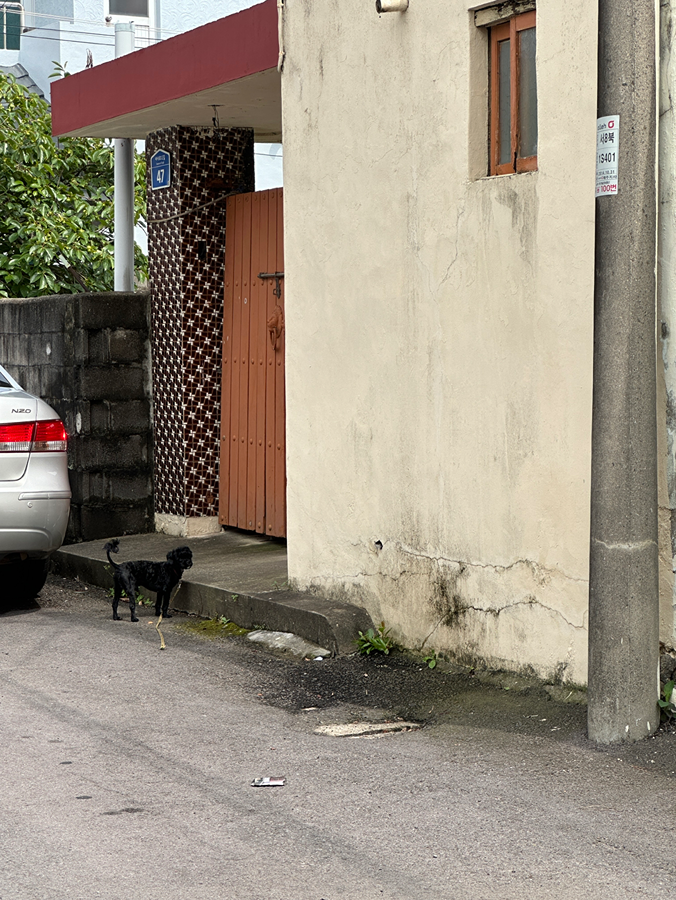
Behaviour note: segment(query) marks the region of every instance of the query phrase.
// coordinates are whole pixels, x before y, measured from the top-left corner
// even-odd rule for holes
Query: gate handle
[[[282,309],[278,302],[274,309],[272,316],[268,319],[267,326],[270,336],[272,346],[276,350],[281,335],[284,329],[284,315]],[[280,301],[281,297],[281,279],[284,278],[284,272],[265,273],[261,272],[258,276],[261,279],[269,279],[274,278],[276,283],[273,293]]]
[[[272,346],[276,351],[279,339],[284,329],[284,315],[281,306],[276,305],[271,316],[267,322],[267,326],[270,336]]]

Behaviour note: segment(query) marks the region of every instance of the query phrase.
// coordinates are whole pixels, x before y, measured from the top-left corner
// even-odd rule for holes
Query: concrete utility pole
[[[676,111],[673,106],[672,98],[676,97],[676,0],[661,0],[660,78],[659,131],[659,192],[658,292],[661,340],[667,404],[666,432],[667,446],[666,474],[671,522],[671,568],[676,570],[676,419],[673,413],[676,408]],[[676,636],[673,618],[676,607],[676,582],[672,587],[669,629],[672,641]]]
[[[114,139],[114,290],[129,292],[134,290],[134,143],[132,139]],[[133,51],[135,47],[135,32],[133,23],[115,23],[115,56],[119,57]]]
[[[588,732],[591,739],[601,743],[641,740],[657,727],[658,605],[656,383],[655,315],[656,207],[656,104],[655,3],[644,0],[599,0],[598,116],[620,116],[618,194],[597,198],[592,451],[589,636]]]

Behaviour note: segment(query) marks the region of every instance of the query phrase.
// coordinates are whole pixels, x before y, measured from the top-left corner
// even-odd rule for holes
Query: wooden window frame
[[[519,138],[520,72],[519,43],[517,36],[519,32],[536,27],[536,14],[534,10],[512,17],[507,22],[490,27],[490,175],[501,175],[528,172],[537,170],[537,155],[525,157],[518,157]],[[511,143],[510,163],[499,164],[500,136],[499,97],[499,43],[510,39],[510,71],[511,115],[510,129]]]

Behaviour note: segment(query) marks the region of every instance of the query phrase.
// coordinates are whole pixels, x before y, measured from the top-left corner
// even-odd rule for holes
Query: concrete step
[[[338,655],[353,653],[358,632],[374,626],[367,611],[361,607],[327,600],[308,593],[288,589],[286,546],[282,543],[255,535],[223,530],[220,534],[203,537],[182,538],[159,534],[140,534],[121,537],[119,553],[114,557],[117,562],[145,559],[163,561],[168,551],[179,546],[189,546],[193,553],[193,567],[186,571],[171,604],[174,609],[210,618],[225,616],[243,628],[264,628],[271,631],[291,632]],[[53,556],[53,570],[58,574],[109,589],[114,583],[103,547],[106,540],[64,546]],[[153,592],[143,590],[143,594],[155,599]]]

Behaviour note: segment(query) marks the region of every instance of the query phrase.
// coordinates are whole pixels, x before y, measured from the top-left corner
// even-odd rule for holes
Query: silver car
[[[67,435],[63,424],[56,412],[43,401],[29,394],[0,366],[0,601],[33,598],[44,585],[48,572],[50,555],[62,545],[68,521],[71,495],[67,463]]]

